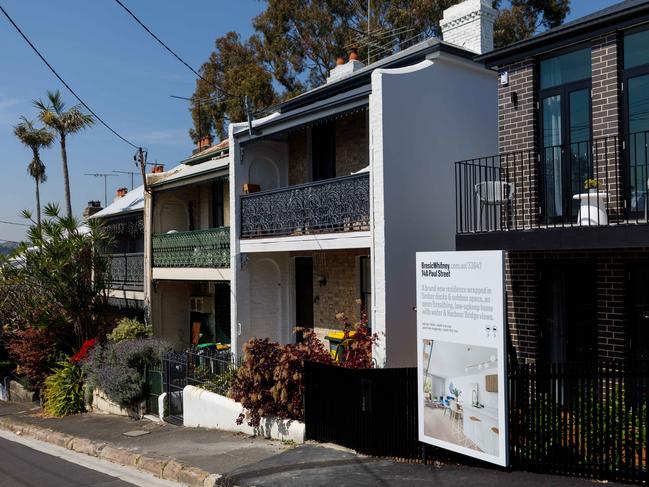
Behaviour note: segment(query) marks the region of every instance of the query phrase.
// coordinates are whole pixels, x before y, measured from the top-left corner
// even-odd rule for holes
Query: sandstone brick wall
[[[615,249],[568,251],[509,251],[506,260],[506,278],[507,314],[512,345],[519,360],[525,362],[531,362],[541,358],[541,333],[542,329],[540,303],[540,272],[549,261],[559,259],[593,259],[596,270],[596,321],[593,325],[596,329],[597,353],[600,358],[623,359],[627,353],[631,317],[626,305],[629,292],[627,274],[629,268],[641,261],[649,262],[649,249]]]
[[[348,175],[365,167],[369,164],[369,146],[368,111],[360,111],[335,120],[336,158],[336,176],[343,176]],[[311,180],[311,160],[308,139],[308,132],[306,127],[289,133],[288,137],[289,151],[289,185],[305,184]]]
[[[357,171],[365,167],[369,164],[369,144],[368,111],[360,111],[336,120],[336,176],[345,176]]]
[[[352,249],[348,250],[333,250],[310,252],[292,252],[290,257],[305,256],[313,257],[313,286],[314,308],[314,327],[330,330],[342,329],[335,317],[337,313],[342,312],[346,314],[352,323],[358,322],[360,318],[360,306],[358,302],[360,298],[360,278],[357,257],[369,255],[369,249]],[[321,278],[326,279],[326,285],[321,285]]]

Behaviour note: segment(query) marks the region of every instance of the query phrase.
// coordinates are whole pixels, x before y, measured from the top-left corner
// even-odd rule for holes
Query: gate
[[[147,414],[153,414],[157,416],[160,413],[158,400],[163,391],[163,372],[161,366],[154,367],[145,367],[146,410]]]
[[[187,383],[187,357],[186,353],[170,352],[163,357],[162,362],[164,385],[163,389],[166,395],[165,400],[165,410],[163,414],[164,419],[170,423],[179,424],[183,424],[183,390]]]

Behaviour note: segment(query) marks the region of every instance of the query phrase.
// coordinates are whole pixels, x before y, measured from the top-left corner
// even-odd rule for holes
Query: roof
[[[205,161],[228,153],[229,145],[229,141],[226,139],[201,151],[194,154],[180,163],[184,164],[191,165],[200,163]]]
[[[182,163],[168,171],[161,173],[148,175],[150,187],[159,187],[185,180],[202,176],[212,173],[220,172],[223,176],[227,175],[229,168],[229,159],[227,155],[198,164],[190,165]]]
[[[324,84],[305,93],[294,97],[274,107],[281,113],[285,113],[360,87],[370,84],[372,72],[376,69],[382,68],[386,69],[404,67],[425,59],[432,53],[445,52],[468,59],[474,59],[475,53],[436,38],[430,38],[399,52],[384,58],[350,74]]]
[[[111,217],[141,211],[144,209],[144,188],[142,184],[127,193],[126,195],[120,198],[116,198],[112,203],[102,210],[90,216],[89,218],[98,218]]]
[[[626,0],[566,23],[525,40],[514,43],[476,57],[476,61],[483,61],[490,67],[510,63],[520,59],[594,37],[604,33],[644,22],[649,21],[649,0]]]

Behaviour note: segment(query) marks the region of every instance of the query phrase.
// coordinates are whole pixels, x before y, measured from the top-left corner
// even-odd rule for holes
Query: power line
[[[0,220],[0,224],[4,224],[20,226],[24,226],[28,227],[32,225],[21,223],[8,221]]]
[[[205,78],[189,64],[175,52],[143,23],[134,13],[119,0],[114,1],[123,8],[143,29],[155,39],[158,43],[191,71],[195,75],[202,80],[208,82]],[[221,92],[222,96],[234,97],[219,86],[215,85],[215,89]]]
[[[0,6],[0,10],[31,48],[39,57],[49,69],[57,78],[70,92],[79,102],[83,106],[103,125],[111,132],[121,140],[134,148],[138,147],[120,134],[110,126],[89,107],[76,93],[57,72],[34,45],[18,26],[1,5]]]

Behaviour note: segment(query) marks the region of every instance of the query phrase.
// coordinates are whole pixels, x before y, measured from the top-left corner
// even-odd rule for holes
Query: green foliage
[[[194,386],[222,395],[226,395],[231,386],[233,380],[236,373],[236,368],[232,366],[229,366],[222,372],[213,373],[208,366],[200,366],[194,370]]]
[[[108,296],[106,291],[107,261],[97,250],[100,245],[111,241],[97,220],[87,222],[87,231],[81,230],[79,221],[74,218],[61,216],[58,206],[51,204],[45,207],[45,218],[41,225],[33,225],[27,232],[27,240],[18,247],[10,260],[0,264],[0,323],[7,324],[12,329],[25,329],[29,327],[45,328],[55,333],[63,342],[66,353],[79,348],[84,341],[96,336],[104,324]]]
[[[85,411],[83,379],[80,367],[68,360],[58,363],[59,367],[50,375],[45,380],[42,396],[44,409],[48,413],[57,417],[80,413]]]
[[[143,399],[145,393],[144,388],[144,371],[147,366],[152,367],[160,365],[162,355],[172,349],[171,345],[163,340],[151,338],[145,338],[114,342],[110,342],[102,346],[95,346],[89,353],[87,358],[82,364],[82,369],[88,385],[101,390],[113,401],[124,407],[133,406]]]
[[[124,317],[118,321],[117,326],[107,335],[107,339],[111,342],[118,342],[126,340],[131,340],[141,338],[146,338],[152,336],[152,330],[150,326],[147,326],[140,322],[134,319]]]

